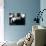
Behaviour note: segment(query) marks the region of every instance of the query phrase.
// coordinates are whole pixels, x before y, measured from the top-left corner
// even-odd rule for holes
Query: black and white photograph
[[[19,13],[9,13],[9,24],[12,25],[25,25],[25,14]]]

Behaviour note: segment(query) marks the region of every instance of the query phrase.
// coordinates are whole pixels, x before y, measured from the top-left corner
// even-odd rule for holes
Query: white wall
[[[3,0],[0,0],[0,42],[4,41],[4,10],[3,6],[4,6]]]

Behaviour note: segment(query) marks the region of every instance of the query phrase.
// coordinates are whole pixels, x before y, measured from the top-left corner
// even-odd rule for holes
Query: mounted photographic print
[[[9,24],[12,25],[25,25],[25,14],[19,13],[9,13]]]

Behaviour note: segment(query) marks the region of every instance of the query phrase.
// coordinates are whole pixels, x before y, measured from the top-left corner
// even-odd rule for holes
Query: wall
[[[41,0],[40,3],[40,7],[41,11],[44,9],[46,9],[46,4],[46,0]],[[43,12],[42,18],[43,16],[43,23],[41,20],[40,25],[46,26],[46,19],[45,21],[46,17],[46,10]]]
[[[32,30],[32,25],[36,24],[33,22],[34,17],[38,16],[36,14],[34,14],[40,10],[40,0],[4,0],[4,32],[5,40],[10,41],[17,41],[21,38],[25,36],[28,32]],[[14,25],[16,26],[10,26],[9,23],[9,18],[8,20],[9,16],[9,12],[15,12],[13,13],[19,12],[27,14],[26,15],[26,23],[24,27],[24,25],[22,26]]]
[[[4,9],[3,6],[4,8],[4,4],[3,1],[5,0],[0,0],[0,42],[4,41]]]

